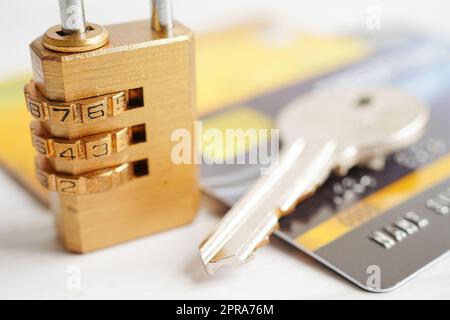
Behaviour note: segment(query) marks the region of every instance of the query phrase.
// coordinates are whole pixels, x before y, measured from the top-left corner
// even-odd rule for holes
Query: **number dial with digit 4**
[[[33,145],[38,153],[49,158],[55,158],[63,160],[75,160],[94,159],[103,157],[123,151],[132,144],[132,135],[131,128],[125,128],[116,130],[103,134],[88,136],[77,139],[60,139],[52,137],[42,129],[40,124],[36,122],[32,122],[31,128],[32,140]]]

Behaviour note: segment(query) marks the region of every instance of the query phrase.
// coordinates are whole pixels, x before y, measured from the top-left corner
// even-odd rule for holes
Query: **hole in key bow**
[[[363,96],[358,99],[356,107],[357,106],[359,108],[366,107],[371,105],[373,101],[373,98],[370,96]]]

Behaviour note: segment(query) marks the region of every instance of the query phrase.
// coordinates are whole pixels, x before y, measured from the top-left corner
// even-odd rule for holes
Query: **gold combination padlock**
[[[83,0],[59,0],[62,25],[54,26],[30,45],[34,78],[25,88],[27,107],[33,118],[31,128],[33,145],[37,151],[36,162],[37,177],[42,185],[52,192],[52,207],[55,212],[58,232],[66,248],[70,251],[84,253],[188,223],[194,218],[198,207],[199,191],[195,164],[175,164],[171,156],[174,145],[171,136],[174,130],[183,129],[193,135],[195,115],[195,77],[194,40],[192,32],[177,22],[173,22],[171,1],[152,0],[152,19],[104,27],[85,22]]]

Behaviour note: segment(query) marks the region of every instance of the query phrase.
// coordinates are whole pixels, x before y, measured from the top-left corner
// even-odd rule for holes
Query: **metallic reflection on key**
[[[278,219],[292,212],[298,203],[313,194],[326,180],[333,171],[345,175],[353,166],[362,165],[378,170],[383,168],[382,164],[388,155],[413,144],[424,134],[429,118],[429,113],[426,107],[413,97],[395,89],[389,88],[338,90],[312,94],[298,99],[284,109],[277,121],[285,148],[277,165],[270,169],[269,174],[262,177],[255,185],[226,215],[215,232],[203,242],[200,248],[201,257],[207,271],[212,274],[222,266],[241,264],[252,258],[256,249],[267,243],[270,236],[278,227]]]

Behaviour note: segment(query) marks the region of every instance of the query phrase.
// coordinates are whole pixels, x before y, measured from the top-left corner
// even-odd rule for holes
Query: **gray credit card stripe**
[[[448,155],[408,175],[379,191],[364,199],[354,206],[337,214],[323,223],[317,226],[297,237],[296,242],[303,247],[311,251],[315,251],[323,247],[348,233],[396,206],[410,199],[450,177],[450,155]]]

